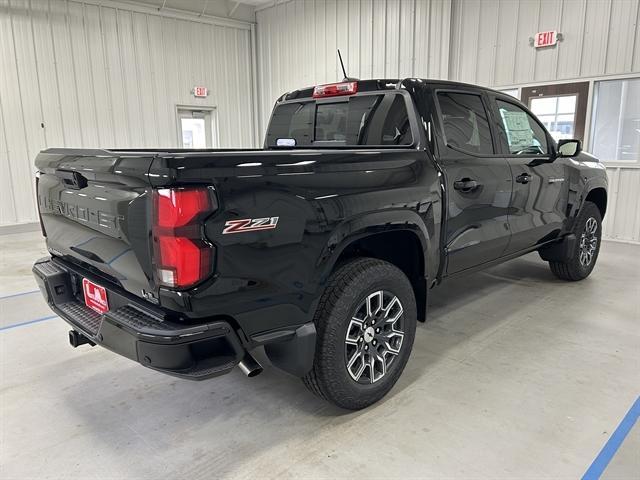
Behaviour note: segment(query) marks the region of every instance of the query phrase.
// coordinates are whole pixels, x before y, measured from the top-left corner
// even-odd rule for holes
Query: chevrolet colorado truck
[[[47,149],[37,155],[37,192],[41,223],[50,256],[36,261],[32,271],[51,309],[71,326],[70,344],[100,345],[152,369],[187,379],[200,380],[227,373],[237,366],[250,377],[263,370],[250,352],[262,347],[273,365],[301,379],[313,393],[345,409],[361,409],[383,398],[400,376],[412,350],[417,322],[425,322],[428,290],[444,281],[536,250],[558,278],[574,282],[590,275],[597,261],[607,200],[607,177],[602,163],[581,150],[580,140],[554,140],[538,119],[522,104],[507,94],[468,84],[412,79],[351,80],[292,91],[277,99],[261,150]]]

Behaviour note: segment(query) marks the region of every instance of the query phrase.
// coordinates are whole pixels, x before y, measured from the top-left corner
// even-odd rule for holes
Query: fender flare
[[[411,231],[416,235],[420,242],[422,248],[425,268],[425,278],[428,263],[425,255],[430,246],[431,237],[425,224],[421,217],[414,211],[406,209],[397,209],[363,214],[343,221],[333,230],[327,242],[323,247],[316,264],[317,277],[316,282],[320,291],[324,291],[327,280],[334,268],[340,256],[350,244],[356,241],[376,234],[399,231]],[[315,349],[316,335],[315,325],[311,322],[298,328],[293,338],[287,341],[265,345],[265,351],[271,362],[277,367],[295,376],[300,377],[304,376],[312,367]],[[310,318],[314,317],[321,294],[317,296],[310,310]],[[426,295],[423,303],[426,308]]]
[[[569,233],[573,228],[575,220],[583,207],[589,193],[595,189],[601,188],[608,192],[608,179],[605,166],[595,158],[583,151],[577,158],[568,159],[566,165],[569,183],[567,217],[565,225],[564,233]]]
[[[420,242],[422,248],[425,270],[425,278],[429,277],[428,273],[432,267],[427,260],[427,253],[431,248],[433,234],[429,230],[422,217],[415,210],[403,209],[395,209],[367,213],[344,220],[333,230],[327,242],[323,247],[316,264],[316,269],[318,273],[318,282],[321,286],[332,272],[339,258],[348,246],[354,242],[373,235],[390,232],[403,231],[409,231],[414,233]]]
[[[607,202],[608,200],[608,184],[603,179],[597,178],[589,178],[584,184],[579,204],[572,214],[572,220],[571,224],[573,227],[573,222],[583,208],[589,193],[596,189],[603,189],[607,196]]]
[[[585,194],[582,200],[580,207],[581,209],[584,204],[589,194],[594,190],[598,189],[602,189],[605,191],[608,201],[608,187],[607,183],[599,179],[592,179],[585,184]]]

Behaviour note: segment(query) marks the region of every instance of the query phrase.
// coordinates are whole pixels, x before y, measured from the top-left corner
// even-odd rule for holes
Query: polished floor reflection
[[[252,380],[237,371],[212,381],[194,383],[161,375],[102,349],[68,347],[66,324],[50,315],[30,276],[30,262],[44,250],[38,233],[0,236],[1,265],[0,272],[0,400],[3,441],[0,457],[1,477],[188,478],[394,477],[503,478],[581,478],[639,394],[640,246],[604,242],[596,271],[582,284],[557,281],[535,253],[431,291],[429,321],[418,328],[414,351],[403,377],[381,404],[357,413],[342,412],[312,396],[299,381],[271,368]],[[629,478],[640,470],[635,430],[610,463],[611,475]],[[375,447],[380,431],[385,431],[385,448]]]

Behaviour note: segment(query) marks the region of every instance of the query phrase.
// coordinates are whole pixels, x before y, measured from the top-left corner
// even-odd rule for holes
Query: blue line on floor
[[[640,416],[640,398],[639,396],[618,426],[582,478],[582,480],[594,480],[599,479],[602,474],[634,425]]]
[[[35,319],[19,323],[7,325],[7,326],[0,327],[0,331],[2,331],[16,328],[33,324],[45,321],[59,317],[56,315],[51,315],[53,316],[49,316]]]
[[[37,293],[41,291],[39,290],[34,290],[32,291],[22,292],[14,294],[12,294],[4,296],[0,296],[0,300],[27,295]]]

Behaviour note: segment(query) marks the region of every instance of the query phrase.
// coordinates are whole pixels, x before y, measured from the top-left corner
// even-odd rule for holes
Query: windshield
[[[333,101],[317,103],[313,98],[275,106],[267,134],[267,147],[288,146],[383,146],[411,145],[413,141],[407,108],[403,95],[396,93],[382,93],[382,94],[351,96],[347,98],[337,98]]]

